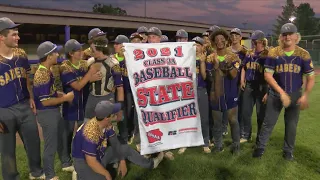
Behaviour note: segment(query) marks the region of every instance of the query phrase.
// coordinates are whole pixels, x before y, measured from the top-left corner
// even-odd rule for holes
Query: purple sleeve
[[[246,55],[241,64],[241,67],[245,67],[243,68],[247,69],[245,68],[247,63],[249,60],[250,56],[248,55],[247,57]]]
[[[209,62],[206,62],[206,71],[211,71],[213,68],[213,64]]]
[[[61,80],[63,85],[69,85],[74,82],[77,81],[77,77],[75,73],[71,72],[69,72],[63,71],[61,74]]]
[[[109,138],[115,135],[115,132],[113,128],[108,129],[105,133],[105,135],[108,139]]]
[[[119,65],[115,65],[114,67],[113,65],[111,72],[112,70],[112,75],[114,79],[115,86],[118,87],[123,85],[122,75],[120,66]]]
[[[89,140],[90,139],[84,138],[84,140],[82,144],[82,152],[87,155],[92,156],[97,156],[97,152],[98,144]]]
[[[273,71],[275,70],[275,65],[276,67],[275,61],[276,63],[275,59],[274,59],[271,57],[267,57],[265,61],[265,65],[264,63],[265,69]]]

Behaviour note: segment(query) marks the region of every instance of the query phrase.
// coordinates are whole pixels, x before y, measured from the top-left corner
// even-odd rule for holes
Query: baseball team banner
[[[135,103],[139,124],[141,143],[141,154],[144,155],[182,147],[200,146],[204,144],[202,135],[200,117],[197,99],[197,87],[195,46],[193,42],[177,42],[173,43],[154,43],[150,44],[146,43],[142,44],[125,43],[124,46],[127,71]]]

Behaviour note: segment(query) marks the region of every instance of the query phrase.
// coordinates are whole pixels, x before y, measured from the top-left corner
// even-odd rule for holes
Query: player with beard
[[[258,138],[260,131],[261,127],[265,114],[265,104],[267,97],[268,86],[267,85],[264,78],[264,64],[268,53],[267,46],[267,41],[263,32],[259,30],[253,32],[251,39],[253,47],[253,49],[248,52],[246,57],[242,63],[241,84],[241,89],[243,90],[242,109],[242,116],[244,132],[243,136],[240,140],[240,143],[246,142],[251,139],[252,127],[252,114],[254,106],[256,104],[257,126],[257,135],[256,142],[260,140]]]
[[[238,84],[238,77],[240,64],[240,60],[237,54],[234,53],[227,48],[227,41],[229,37],[226,31],[222,30],[218,30],[210,35],[210,40],[216,51],[216,52],[208,56],[208,61],[212,62],[214,70],[213,71],[213,78],[210,95],[213,120],[214,121],[213,128],[213,134],[215,147],[214,150],[215,152],[219,152],[223,151],[222,130],[223,112],[227,113],[227,117],[231,128],[231,132],[233,143],[232,142],[231,152],[236,155],[240,150],[240,135],[239,124],[237,119],[238,103],[238,95],[239,91]]]
[[[55,160],[54,158],[57,151],[65,170],[72,172],[74,169],[71,162],[62,162],[65,160],[71,160],[68,158],[63,158],[70,156],[63,152],[62,134],[63,132],[63,120],[61,116],[60,109],[59,107],[62,103],[67,102],[71,103],[74,98],[74,93],[75,92],[71,91],[66,94],[59,94],[56,90],[54,83],[54,78],[52,73],[50,69],[53,65],[57,64],[58,53],[62,47],[56,45],[49,41],[47,41],[39,45],[37,49],[37,54],[40,60],[40,64],[34,76],[34,97],[37,110],[38,121],[42,129],[44,139],[44,143],[43,162],[46,179],[52,180],[56,180],[60,179],[55,175],[54,165]]]
[[[229,46],[229,48],[230,50],[238,55],[241,61],[243,61],[246,56],[248,50],[247,49],[245,46],[241,45],[242,35],[241,29],[235,28],[233,29],[232,29],[230,34],[231,46]],[[242,97],[243,91],[241,90],[239,91],[238,110],[238,119],[240,127],[240,132],[242,138],[243,135],[243,128],[242,111]],[[224,121],[224,134],[227,134],[227,126],[228,124],[227,117]],[[238,84],[240,89],[240,82],[241,72],[242,66],[240,66],[239,73],[239,82]]]
[[[304,49],[298,46],[300,36],[297,31],[297,27],[291,23],[286,23],[281,28],[281,34],[279,40],[279,45],[269,51],[268,56],[265,62],[265,70],[264,77],[270,87],[266,107],[266,113],[259,136],[259,140],[253,153],[253,157],[260,158],[264,153],[265,147],[267,143],[281,111],[284,106],[285,109],[284,115],[285,127],[285,133],[283,151],[283,157],[287,160],[293,160],[293,151],[295,143],[296,132],[300,111],[308,108],[308,99],[315,83],[314,69],[310,54]],[[303,75],[306,75],[306,80],[305,89],[303,93],[302,92]]]

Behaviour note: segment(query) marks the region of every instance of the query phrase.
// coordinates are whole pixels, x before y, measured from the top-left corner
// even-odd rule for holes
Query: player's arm
[[[43,106],[55,106],[63,103],[69,101],[69,97],[68,99],[67,96],[69,94],[65,94],[67,95],[64,95],[61,97],[54,98],[54,97],[46,99],[44,99],[40,100]]]
[[[117,89],[117,98],[116,96],[117,102],[124,102],[124,91],[123,86],[122,75],[121,70],[119,65],[117,64],[112,67],[112,73],[114,80],[115,85]]]
[[[240,64],[236,65],[237,62],[233,62],[231,63],[231,67],[229,67],[229,69],[228,73],[230,78],[232,79],[236,78],[237,75],[239,70],[239,65]]]
[[[200,64],[200,70],[201,76],[202,76],[205,81],[206,79],[206,74],[207,76],[206,71],[206,61],[204,60],[203,62],[201,59]]]
[[[278,84],[274,78],[273,76],[275,68],[275,59],[274,59],[270,56],[266,58],[265,64],[264,77],[266,81],[269,85],[272,88],[277,92],[280,94],[284,94],[285,92]]]
[[[97,161],[96,157],[85,154],[85,158],[88,165],[93,171],[97,173],[102,175],[107,178],[107,177],[111,177],[110,173],[102,166],[100,162]]]
[[[313,88],[315,83],[315,79],[314,72],[313,63],[311,58],[309,54],[310,53],[307,53],[307,57],[303,62],[303,72],[306,76],[306,81],[305,90],[303,94],[304,95],[309,96]]]

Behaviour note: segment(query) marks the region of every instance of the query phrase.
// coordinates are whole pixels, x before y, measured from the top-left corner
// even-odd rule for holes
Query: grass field
[[[210,180],[219,179],[259,180],[264,179],[269,180],[286,179],[290,180],[301,179],[305,180],[309,179],[320,180],[320,175],[319,171],[320,167],[320,115],[317,114],[320,110],[320,77],[318,76],[314,91],[309,99],[311,106],[307,111],[302,111],[300,117],[296,141],[295,156],[295,161],[291,162],[283,160],[282,155],[282,150],[284,131],[283,113],[282,113],[274,130],[264,156],[260,159],[252,159],[252,143],[248,143],[241,146],[241,153],[237,156],[232,156],[227,147],[231,144],[230,132],[225,139],[225,151],[220,154],[203,154],[201,148],[190,148],[182,155],[178,155],[175,150],[175,161],[164,160],[157,169],[153,170],[144,169],[128,163],[128,173],[125,179],[142,180],[142,179],[151,180],[161,180],[206,179]],[[26,155],[22,145],[17,145],[17,157],[18,167],[22,180],[28,179],[28,171]],[[67,180],[71,179],[71,174],[62,172],[59,160],[56,158],[56,171],[61,180]],[[256,125],[254,116],[254,132],[256,132]]]

